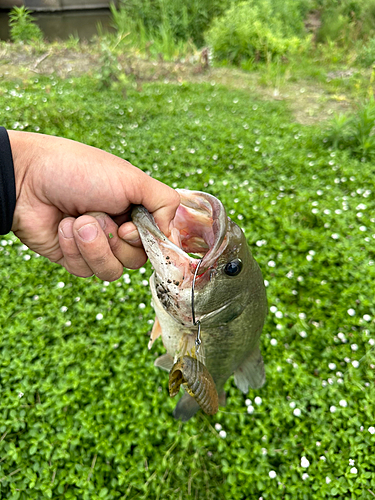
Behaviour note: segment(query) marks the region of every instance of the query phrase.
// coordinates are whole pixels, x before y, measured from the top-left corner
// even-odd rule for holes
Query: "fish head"
[[[160,231],[151,214],[142,206],[137,206],[133,209],[132,218],[139,232],[145,250],[155,271],[154,281],[156,294],[164,309],[178,322],[187,327],[191,327],[194,319],[208,326],[213,326],[228,323],[240,314],[246,308],[248,295],[252,292],[249,284],[251,280],[252,268],[256,264],[251,254],[243,232],[227,215],[224,207],[220,201],[212,195],[200,191],[177,190],[182,199],[171,225],[171,232],[169,239]]]

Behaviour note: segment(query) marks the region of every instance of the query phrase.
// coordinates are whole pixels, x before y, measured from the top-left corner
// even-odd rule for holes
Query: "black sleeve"
[[[10,143],[7,131],[4,127],[0,127],[0,235],[4,235],[10,232],[12,227],[13,218],[16,202],[16,192],[14,168]]]

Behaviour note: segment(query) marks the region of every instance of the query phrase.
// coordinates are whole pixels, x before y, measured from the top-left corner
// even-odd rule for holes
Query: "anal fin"
[[[158,367],[165,371],[170,372],[174,364],[174,360],[172,356],[167,353],[157,358],[154,363],[154,366]]]
[[[178,402],[173,412],[173,416],[178,420],[185,422],[192,418],[200,408],[199,404],[198,404],[194,398],[187,393],[185,393]]]
[[[150,338],[148,345],[148,349],[150,350],[151,349],[154,342],[162,333],[161,327],[159,321],[157,317],[155,317],[155,321],[153,327],[151,331]]]
[[[243,393],[247,394],[249,387],[257,389],[263,386],[265,382],[265,375],[264,362],[258,345],[248,356],[242,363],[238,369],[234,373],[234,379],[237,386]]]

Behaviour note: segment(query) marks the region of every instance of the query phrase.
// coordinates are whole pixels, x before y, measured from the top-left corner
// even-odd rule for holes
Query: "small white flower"
[[[269,473],[269,476],[271,479],[276,478],[277,475],[275,471],[273,470],[272,469]]]
[[[283,325],[279,324],[277,324],[276,327],[277,330],[282,330],[283,329]]]
[[[267,455],[267,449],[266,448],[262,448],[261,451],[263,455]]]
[[[275,316],[280,319],[283,318],[283,313],[280,311],[276,311]]]
[[[352,365],[354,368],[358,368],[359,366],[359,362],[357,360],[353,360],[352,363]]]
[[[19,398],[21,398],[25,395],[24,394],[23,392],[19,392],[18,395]]]
[[[357,351],[358,349],[358,345],[357,344],[353,344],[352,343],[351,348],[353,351]]]
[[[326,484],[329,484],[331,481],[331,479],[327,476],[325,480],[326,480]]]
[[[375,434],[375,427],[373,426],[371,426],[368,428],[368,432],[370,432],[370,434]]]
[[[371,316],[367,314],[366,313],[363,317],[363,320],[367,322],[371,321]]]
[[[317,447],[320,447],[321,446],[321,442],[317,441],[316,444]]]
[[[272,260],[271,259],[268,263],[268,266],[271,267],[275,267],[276,265],[276,263]]]
[[[291,269],[286,275],[286,277],[290,279],[294,276],[294,273]]]
[[[345,356],[344,360],[347,364],[348,363],[350,362],[350,358],[346,357]]]
[[[148,286],[149,283],[148,280],[142,280],[142,285],[144,286]]]
[[[330,408],[330,412],[332,413],[336,412],[337,409],[336,406],[332,405]]]
[[[222,427],[220,423],[216,423],[215,425],[215,429],[218,431],[219,431],[223,428]]]
[[[308,468],[310,464],[309,460],[304,456],[302,456],[301,459],[301,467],[306,468]]]
[[[277,340],[273,338],[270,340],[270,342],[272,346],[276,346],[277,344]]]
[[[269,281],[268,280],[264,280],[264,284],[266,288],[267,287],[269,286]]]
[[[352,467],[350,470],[350,473],[353,474],[357,474],[358,471],[356,467]]]
[[[68,309],[68,307],[64,306],[63,305],[60,309],[61,312],[66,312]]]
[[[293,408],[291,409],[295,408],[296,404],[295,402],[290,402],[289,404],[290,408]]]
[[[98,313],[96,316],[96,319],[99,321],[103,319],[103,315],[102,313]]]
[[[70,320],[66,322],[65,323],[66,328],[67,327],[71,326],[71,321]]]
[[[302,480],[305,480],[309,478],[309,475],[307,473],[303,473],[302,476]]]
[[[334,232],[331,236],[332,239],[337,240],[339,238],[339,234],[335,233]]]
[[[31,259],[31,256],[29,254],[26,254],[26,256],[25,254],[23,258],[26,262],[27,261]]]
[[[367,227],[365,226],[361,226],[359,227],[360,231],[362,231],[363,232],[367,230]]]
[[[57,284],[57,288],[63,288],[65,285],[65,283],[63,282],[58,282]]]
[[[106,281],[104,281],[103,284],[103,286],[107,287],[108,285],[109,287],[110,282]]]
[[[299,334],[302,338],[306,338],[307,337],[307,333],[305,331],[301,331],[300,333],[299,331]]]
[[[347,407],[347,401],[345,400],[340,400],[339,403],[340,406],[343,407]]]
[[[143,303],[141,303],[137,306],[141,309],[143,309],[147,306]]]
[[[337,335],[337,336],[343,343],[347,343],[345,342],[347,341],[345,336],[344,333],[340,332]]]
[[[247,408],[247,412],[250,414],[252,414],[254,411],[254,407],[251,405],[250,404]]]
[[[262,404],[262,398],[258,396],[254,399],[255,404],[260,405]]]
[[[375,344],[375,340],[373,339],[369,339],[368,343],[371,345],[374,345]]]
[[[293,411],[293,414],[297,417],[299,417],[301,414],[301,410],[299,408],[295,408]]]
[[[250,399],[246,399],[245,401],[245,405],[248,406],[252,404],[252,401]]]
[[[336,368],[336,364],[334,363],[329,363],[329,365],[328,365],[330,370],[334,370]]]
[[[304,313],[299,313],[299,318],[302,320],[306,319],[306,314]]]
[[[139,269],[139,271],[142,275],[143,274],[146,272],[146,268],[142,267]]]
[[[271,306],[270,308],[270,312],[272,313],[276,313],[278,309],[277,308],[276,306]]]
[[[227,435],[226,431],[222,430],[220,430],[219,435],[221,438],[226,438]]]
[[[325,461],[326,461],[326,457],[323,455],[324,456],[320,456],[320,460]]]
[[[355,460],[353,459],[349,459],[349,464],[350,466],[354,466],[355,464]]]

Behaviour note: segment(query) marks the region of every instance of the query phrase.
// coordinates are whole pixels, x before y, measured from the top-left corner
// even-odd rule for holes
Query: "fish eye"
[[[228,276],[236,276],[241,272],[242,268],[242,261],[239,259],[234,259],[234,260],[226,264],[224,271]]]

